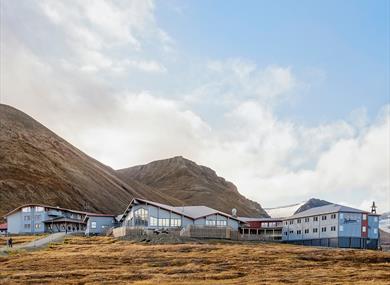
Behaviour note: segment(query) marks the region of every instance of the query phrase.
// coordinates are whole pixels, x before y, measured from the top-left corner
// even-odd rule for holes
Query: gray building
[[[87,230],[96,234],[102,233],[105,228],[101,225],[109,225],[114,226],[115,217],[112,215],[104,215],[68,209],[39,204],[28,204],[19,207],[6,214],[4,217],[7,221],[8,231],[9,234],[35,234],[44,233],[67,232],[83,232]]]
[[[176,228],[185,228],[190,225],[209,227],[228,227],[237,232],[241,222],[238,218],[211,208],[204,206],[185,206],[175,207],[142,199],[137,198],[133,199],[119,220],[120,225],[124,227],[135,227],[149,229]]]
[[[362,248],[377,249],[379,237],[379,216],[368,212],[336,204],[332,204],[324,206],[313,208],[294,215],[287,218],[283,221],[282,239],[284,242],[305,245],[351,248]]]
[[[98,235],[107,233],[110,229],[118,225],[117,224],[117,223],[114,215],[98,214],[93,213],[89,213],[85,216],[84,221],[86,225],[85,234],[88,235]]]

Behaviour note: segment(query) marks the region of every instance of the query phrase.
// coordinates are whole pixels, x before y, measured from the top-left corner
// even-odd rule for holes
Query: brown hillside
[[[0,104],[0,216],[16,207],[26,203],[40,203],[82,210],[87,202],[88,210],[93,211],[120,214],[134,196],[141,197],[167,203],[176,203],[176,200],[160,194],[158,190],[154,190],[131,179],[127,179],[127,183],[120,180],[116,175],[114,170],[88,156],[24,113],[9,106]]]
[[[159,190],[165,194],[176,198],[182,201],[182,205],[205,205],[231,214],[232,208],[236,208],[239,216],[267,216],[266,212],[263,210],[259,204],[246,198],[238,192],[235,185],[216,175],[215,171],[207,167],[198,165],[194,162],[182,157],[176,157],[169,159],[155,161],[145,165],[136,166],[116,171],[119,177],[126,182],[133,179]]]

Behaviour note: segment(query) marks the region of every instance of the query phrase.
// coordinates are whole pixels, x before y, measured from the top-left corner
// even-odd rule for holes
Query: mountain
[[[117,170],[117,174],[122,180],[126,182],[134,179],[155,189],[159,189],[162,193],[176,198],[182,202],[179,204],[174,204],[174,206],[189,205],[205,205],[230,214],[232,209],[236,207],[238,216],[247,216],[251,217],[268,216],[259,204],[246,198],[239,193],[235,185],[218,176],[215,171],[207,167],[198,165],[194,162],[179,156],[168,159],[160,160],[149,163],[145,165],[141,165],[119,170]]]
[[[383,213],[379,218],[379,225],[381,230],[389,234],[390,234],[390,212],[385,212],[387,213]]]
[[[115,171],[85,154],[24,113],[12,107],[0,103],[0,217],[14,208],[27,203],[39,203],[75,209],[117,214],[122,213],[133,197],[139,197],[166,203],[179,203],[176,199],[163,194],[158,191],[131,179],[127,179],[125,183],[118,178]]]
[[[333,203],[327,201],[314,198],[311,198],[298,208],[294,213],[295,214],[308,210],[312,208],[328,205]]]

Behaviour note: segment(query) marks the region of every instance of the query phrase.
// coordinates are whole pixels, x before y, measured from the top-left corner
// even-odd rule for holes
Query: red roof
[[[7,230],[7,223],[2,223],[4,224],[0,224],[0,230]]]

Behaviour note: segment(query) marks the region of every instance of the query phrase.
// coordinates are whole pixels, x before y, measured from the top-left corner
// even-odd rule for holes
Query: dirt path
[[[11,248],[10,248],[6,246],[0,248],[0,254],[4,254],[8,251],[24,249],[29,250],[37,248],[45,247],[46,246],[50,243],[63,241],[65,237],[66,234],[63,232],[59,232],[61,233],[55,233],[39,239],[33,240],[33,241],[21,244],[15,245]]]

